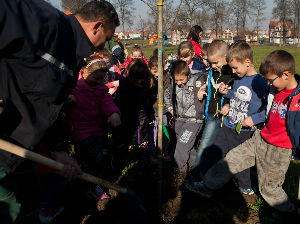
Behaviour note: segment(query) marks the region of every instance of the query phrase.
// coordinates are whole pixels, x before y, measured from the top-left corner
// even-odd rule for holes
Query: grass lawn
[[[270,53],[275,50],[282,49],[287,51],[295,57],[296,65],[296,73],[300,74],[300,49],[295,46],[287,46],[283,47],[275,46],[252,46],[254,53],[254,64],[257,71],[259,71],[259,68],[260,64],[266,56]],[[141,40],[132,40],[125,42],[130,45],[128,48],[130,51],[132,45],[135,44],[142,46],[146,58],[149,59],[152,54],[153,50],[157,47],[155,46],[150,46],[149,47],[148,42]],[[170,53],[176,53],[177,51],[177,46],[171,46],[169,47],[164,47],[165,56],[166,55]]]

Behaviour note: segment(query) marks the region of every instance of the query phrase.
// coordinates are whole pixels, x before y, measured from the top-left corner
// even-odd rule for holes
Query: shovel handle
[[[2,139],[0,139],[0,150],[3,150],[19,156],[26,159],[33,161],[54,169],[58,171],[62,171],[64,166],[65,165],[61,163],[41,155],[11,143]],[[78,176],[78,178],[107,188],[112,189],[120,193],[127,193],[128,189],[107,181],[92,175],[85,173],[83,173]]]

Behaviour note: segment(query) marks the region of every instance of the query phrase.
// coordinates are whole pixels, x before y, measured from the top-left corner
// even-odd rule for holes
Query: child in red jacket
[[[79,79],[75,88],[69,98],[70,106],[68,112],[67,121],[71,137],[71,141],[74,143],[76,156],[83,166],[83,170],[97,176],[101,173],[104,158],[107,153],[105,150],[103,145],[106,133],[103,128],[104,124],[104,118],[108,118],[108,121],[113,127],[120,126],[120,112],[114,103],[112,97],[108,92],[108,90],[103,81],[109,68],[103,58],[94,54],[86,59],[87,66],[83,68],[82,78]],[[90,196],[97,200],[102,196],[103,192],[99,186],[94,186],[89,189]]]
[[[130,57],[125,61],[122,65],[125,69],[132,60],[133,59],[142,59],[147,65],[148,63],[148,61],[145,57],[144,59],[144,54],[142,48],[140,46],[136,45],[132,48]]]

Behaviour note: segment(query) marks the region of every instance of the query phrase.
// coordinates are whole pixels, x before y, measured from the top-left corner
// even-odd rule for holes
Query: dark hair
[[[152,75],[147,65],[143,60],[139,59],[134,59],[129,63],[128,68],[129,66],[127,77],[129,80],[133,85],[143,87],[150,88],[151,85]]]
[[[190,70],[186,62],[182,60],[178,60],[173,63],[171,68],[170,71],[171,76],[174,78],[174,75],[177,74],[186,74],[184,75],[189,76],[190,74]]]
[[[154,67],[158,67],[158,56],[156,55],[157,56],[152,56],[149,60],[148,64],[148,68],[151,69]]]
[[[77,14],[85,21],[90,22],[94,22],[100,20],[102,20],[105,25],[110,24],[114,24],[114,25],[119,27],[120,23],[117,12],[116,11],[112,4],[104,0],[99,1],[95,0],[89,2],[84,5],[73,14]]]
[[[136,51],[140,52],[142,55],[143,57],[144,55],[143,51],[141,47],[142,46],[140,46],[136,44],[135,44],[133,48],[131,50],[131,54]]]
[[[203,31],[202,28],[198,25],[194,25],[191,29],[188,35],[188,39],[191,39],[196,42],[199,42],[199,33]]]
[[[293,56],[289,53],[283,50],[275,50],[267,56],[261,64],[259,69],[261,74],[264,76],[268,74],[268,73],[272,73],[276,75],[279,75],[286,71],[290,71],[293,75],[295,72],[295,61]]]
[[[157,48],[153,50],[152,55],[153,56],[159,57],[158,56],[158,48]]]

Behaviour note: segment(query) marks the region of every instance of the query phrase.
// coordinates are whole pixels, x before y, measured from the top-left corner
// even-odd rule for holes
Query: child
[[[102,58],[97,55],[92,55],[86,59],[87,65],[83,69],[82,78],[78,80],[77,84],[69,98],[71,104],[68,113],[67,121],[70,132],[71,139],[74,144],[77,157],[81,162],[85,170],[94,175],[99,176],[103,169],[104,159],[108,152],[104,152],[104,146],[105,133],[102,128],[103,126],[103,117],[108,118],[108,122],[115,127],[120,125],[120,112],[113,102],[112,96],[108,93],[108,89],[104,84],[104,79],[108,70],[107,64]],[[101,197],[103,192],[99,186],[95,186],[89,189],[90,196],[97,200]]]
[[[121,76],[121,72],[117,66],[112,64],[111,63],[112,57],[112,53],[107,49],[105,48],[96,53],[97,55],[102,57],[106,63],[109,69],[109,70],[104,79],[104,84],[109,88],[109,92],[112,96],[115,93],[119,85],[119,80]]]
[[[155,156],[156,152],[156,146],[158,130],[158,99],[157,101],[158,95],[158,59],[157,55],[151,57],[148,64],[148,67],[150,71],[153,76],[153,84],[151,88],[152,93],[154,101],[153,107],[155,112],[155,119],[154,121],[150,123],[149,132],[149,143],[148,148],[149,152],[152,162],[155,162],[156,160]],[[167,150],[169,142],[169,136],[167,116],[165,115],[167,112],[166,108],[164,106],[163,113],[163,149],[164,158],[165,160],[169,160],[170,158],[167,152]],[[170,79],[167,73],[164,70],[163,77],[163,87],[165,91],[167,87],[168,87],[170,83]]]
[[[200,163],[200,170],[203,175],[209,168],[209,167],[223,157],[232,149],[251,138],[255,130],[255,125],[259,124],[265,121],[266,108],[269,89],[266,82],[260,74],[257,74],[253,64],[253,55],[251,47],[246,42],[240,42],[230,47],[226,59],[233,71],[239,78],[235,80],[232,89],[228,91],[228,85],[221,83],[219,89],[220,93],[224,94],[226,98],[230,99],[230,104],[225,104],[220,114],[228,116],[224,120],[224,124],[219,131],[214,143],[205,150]],[[247,169],[235,175],[238,181],[239,188],[242,193],[250,195],[254,193],[251,187],[250,169]],[[242,129],[238,128],[241,124]]]
[[[204,43],[201,53],[201,57],[202,61],[206,67],[206,71],[208,71],[210,66],[208,59],[208,50],[210,45],[211,44],[207,43],[205,45]]]
[[[198,25],[194,25],[191,29],[188,35],[188,41],[189,41],[193,44],[195,53],[197,57],[201,58],[203,49],[201,47],[199,43],[200,40],[203,32],[202,28]]]
[[[222,108],[224,104],[229,104],[229,99],[224,99],[222,94],[218,92],[219,85],[223,82],[227,83],[234,78],[234,76],[230,67],[226,61],[226,57],[228,49],[227,45],[224,41],[218,40],[214,40],[209,46],[207,50],[207,56],[208,60],[211,64],[211,68],[209,73],[207,85],[207,95],[205,113],[206,118],[205,121],[205,125],[204,129],[202,133],[200,144],[197,151],[195,162],[195,167],[199,165],[204,149],[213,144],[215,138],[221,126],[221,121],[222,115],[219,113]],[[202,52],[203,57],[205,57],[205,49]]]
[[[153,102],[151,98],[150,85],[151,87],[151,74],[145,62],[140,59],[133,59],[126,69],[125,77],[120,80],[120,84],[116,93],[115,102],[121,112],[121,116],[122,126],[114,132],[114,136],[117,137],[115,141],[121,146],[132,149],[141,147],[145,147],[148,142],[148,134],[149,124],[153,119],[154,115],[153,106]]]
[[[144,59],[144,54],[141,47],[137,45],[136,45],[132,48],[130,57],[125,61],[122,65],[125,69],[132,60],[133,59],[142,59],[147,65],[148,63],[148,61],[145,57]]]
[[[196,74],[200,72],[204,73],[206,72],[205,69],[206,66],[200,61],[195,57],[195,54],[193,44],[189,41],[185,41],[181,43],[178,48],[178,53],[179,59],[185,61],[188,65],[192,74]]]
[[[299,147],[300,133],[300,123],[299,119],[300,111],[299,103],[300,95],[300,80],[298,75],[294,75],[295,69],[295,61],[292,55],[285,51],[281,50],[276,50],[268,55],[262,63],[260,67],[260,72],[265,78],[270,86],[274,87],[277,91],[273,101],[273,104],[268,116],[268,120],[262,130],[256,130],[253,137],[230,151],[225,158],[221,160],[211,168],[205,175],[202,182],[192,184],[191,190],[205,197],[210,197],[213,191],[222,187],[234,174],[256,165],[258,175],[259,189],[261,194],[268,204],[278,210],[273,216],[282,215],[290,222],[294,223],[299,222],[299,217],[293,205],[289,200],[282,187],[289,165],[292,153],[291,149]]]
[[[177,141],[174,157],[178,167],[179,171],[184,173],[195,159],[195,155],[194,144],[197,136],[203,125],[204,113],[204,107],[205,101],[203,101],[203,97],[204,91],[202,90],[206,81],[206,75],[202,73],[191,75],[191,73],[188,64],[184,61],[180,60],[174,62],[171,69],[171,75],[175,85],[169,85],[164,94],[164,97],[167,110],[172,114],[175,119],[175,129]]]

